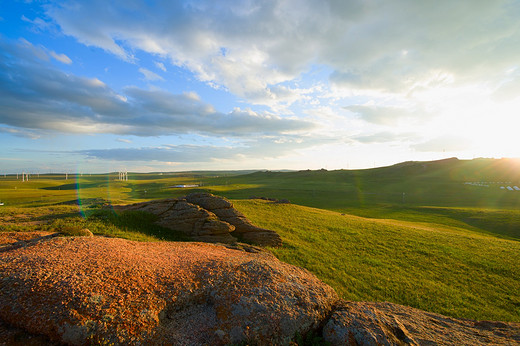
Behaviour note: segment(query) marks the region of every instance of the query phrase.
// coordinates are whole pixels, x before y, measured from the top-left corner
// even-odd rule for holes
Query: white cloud
[[[370,134],[354,136],[353,137],[354,140],[362,143],[372,144],[370,143],[379,143],[404,142],[408,142],[420,140],[419,135],[412,133],[398,133],[387,131],[381,132]]]
[[[36,46],[31,43],[25,39],[20,37],[19,41],[19,45],[25,48],[23,52],[25,54],[30,54],[35,57],[41,60],[45,61],[49,61],[49,57],[47,53],[47,49],[40,45]],[[26,58],[22,55],[20,55],[19,58]],[[15,53],[19,53],[22,51],[18,51]]]
[[[33,139],[37,139],[41,137],[41,135],[31,130],[21,129],[8,127],[0,126],[0,133],[6,133],[21,137]]]
[[[413,108],[408,105],[399,107],[397,106],[386,106],[364,105],[350,105],[343,108],[354,113],[361,117],[361,119],[371,123],[383,125],[397,125],[401,121],[412,121],[415,117],[423,120],[431,117],[431,114],[423,109],[416,107]]]
[[[145,79],[151,81],[155,81],[159,80],[163,81],[164,79],[164,78],[153,72],[147,69],[143,68],[139,68],[139,72],[142,73]]]
[[[236,143],[232,146],[196,145],[165,145],[158,147],[124,148],[104,149],[94,149],[84,150],[73,152],[92,158],[105,160],[126,161],[144,161],[142,162],[154,161],[175,163],[190,162],[209,162],[217,160],[241,161],[262,158],[269,159],[281,157],[292,154],[297,150],[308,148],[327,142],[319,139],[313,139],[303,142],[298,138],[290,136],[263,136],[258,138],[245,140],[240,143]]]
[[[71,64],[72,62],[72,61],[67,55],[63,54],[59,54],[51,50],[50,49],[49,53],[53,58],[65,64]]]
[[[499,102],[503,101],[507,101],[520,98],[520,71],[514,71],[515,73],[510,74],[510,78],[506,79],[503,83],[499,85],[497,89],[492,93],[492,97]]]
[[[72,63],[72,61],[67,55],[63,54],[59,54],[52,50],[48,49],[44,46],[40,45],[35,46],[30,42],[23,38],[19,39],[19,45],[25,47],[24,53],[31,53],[35,57],[41,60],[45,61],[49,61],[49,55],[55,59],[63,63],[68,65]],[[19,58],[24,59],[24,56],[20,56]]]
[[[161,70],[165,72],[167,71],[166,67],[165,66],[162,62],[154,62],[155,66]]]
[[[131,50],[136,49],[169,57],[174,64],[188,68],[204,81],[223,85],[235,94],[253,101],[272,98],[278,94],[272,90],[279,83],[292,80],[309,69],[310,64],[318,63],[330,66],[334,72],[331,77],[334,83],[351,89],[402,92],[449,83],[501,77],[503,71],[516,65],[520,44],[520,8],[509,1],[478,1],[470,0],[429,2],[391,1],[357,2],[332,1],[317,2],[309,0],[217,3],[206,1],[181,3],[175,2],[155,6],[145,3],[135,4],[129,10],[123,1],[107,2],[99,0],[86,5],[80,2],[70,1],[52,7],[48,13],[61,27],[65,33],[88,45],[94,45],[127,59]]]
[[[44,19],[37,17],[36,18],[32,20],[28,18],[24,15],[21,15],[21,20],[32,24],[32,30],[36,32],[40,32],[54,27],[54,25],[50,22],[44,20]]]
[[[470,140],[463,137],[459,135],[443,135],[418,144],[412,145],[412,148],[418,151],[423,152],[458,152],[468,150],[472,148],[473,144]]]
[[[146,90],[135,87],[127,87],[122,94],[116,92],[97,78],[87,78],[64,73],[54,68],[44,61],[33,57],[34,46],[25,41],[20,44],[13,44],[0,40],[0,48],[8,54],[0,54],[0,123],[13,127],[77,133],[109,133],[145,136],[186,133],[201,133],[238,136],[238,137],[264,133],[276,134],[310,130],[315,124],[302,120],[284,118],[271,114],[264,114],[238,108],[228,113],[222,113],[215,110],[213,106],[202,101],[196,93],[175,94],[159,90]]]
[[[128,139],[118,138],[119,139],[115,139],[119,142],[125,143],[129,144],[133,142],[132,141]]]

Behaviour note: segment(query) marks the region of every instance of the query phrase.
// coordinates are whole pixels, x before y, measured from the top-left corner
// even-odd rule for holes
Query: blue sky
[[[520,1],[497,0],[493,1],[312,1],[94,1],[2,1],[0,16],[0,173],[41,172],[169,171],[231,169],[312,169],[367,168],[411,160],[428,160],[449,157],[519,157],[520,61]]]

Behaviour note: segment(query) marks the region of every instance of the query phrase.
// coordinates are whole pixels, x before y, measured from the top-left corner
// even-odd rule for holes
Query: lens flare
[[[78,173],[76,173],[75,185],[77,198],[77,204],[79,208],[79,212],[83,219],[87,218],[86,217],[82,198],[81,194],[80,181],[80,174]]]
[[[112,193],[111,189],[116,187],[112,186],[111,177],[111,173],[99,174],[83,173],[89,169],[84,167],[78,166],[75,175],[76,202],[79,208],[79,212],[83,219],[87,217],[89,208],[94,205],[104,206],[108,202],[111,207],[112,201]]]

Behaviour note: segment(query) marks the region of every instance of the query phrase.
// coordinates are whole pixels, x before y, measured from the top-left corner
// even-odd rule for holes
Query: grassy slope
[[[520,192],[500,189],[504,185],[520,185],[520,165],[514,160],[479,160],[461,161],[457,159],[423,163],[406,163],[394,166],[367,170],[343,171],[304,171],[287,173],[273,172],[262,172],[226,179],[227,185],[219,178],[213,178],[209,183],[208,189],[217,194],[236,199],[248,198],[252,196],[263,196],[289,199],[295,204],[348,213],[360,216],[374,218],[390,218],[418,222],[431,222],[448,226],[455,226],[520,240]],[[471,186],[464,182],[494,182],[489,187]]]
[[[277,204],[260,201],[235,201],[236,207],[248,216],[255,224],[275,230],[281,234],[285,245],[281,249],[271,249],[282,261],[307,268],[336,289],[341,296],[349,300],[390,301],[456,317],[497,320],[520,321],[520,264],[518,260],[520,242],[489,236],[454,227],[450,227],[390,220],[371,220],[339,213],[294,205]]]
[[[248,198],[249,196],[266,194],[270,197],[291,199],[294,203],[331,210],[353,209],[376,205],[417,206],[431,206],[452,207],[518,209],[520,205],[519,193],[502,190],[498,187],[506,184],[494,184],[488,188],[463,184],[469,181],[483,181],[482,178],[494,178],[494,181],[511,181],[511,185],[519,184],[520,176],[520,168],[507,175],[502,171],[498,171],[493,174],[472,174],[473,170],[488,172],[490,168],[484,169],[479,161],[463,161],[456,160],[426,163],[413,163],[366,170],[305,171],[287,173],[271,172],[262,172],[226,179],[230,184],[251,184],[255,187],[246,189],[223,191],[232,198]],[[222,184],[224,179],[214,178],[214,184]]]
[[[260,201],[236,201],[236,205],[257,224],[279,231],[286,244],[282,249],[272,250],[283,260],[305,267],[333,286],[347,299],[374,300],[388,300],[454,316],[483,319],[520,320],[518,242],[506,239],[520,239],[520,193],[500,190],[497,184],[488,188],[464,185],[464,181],[510,181],[520,187],[520,170],[509,162],[480,160],[466,161],[449,160],[429,163],[408,163],[378,169],[351,171],[262,172],[236,176],[214,172],[206,176],[198,173],[166,174],[131,174],[128,182],[116,182],[117,175],[95,175],[66,180],[61,176],[33,176],[28,184],[11,177],[0,177],[0,200],[7,205],[0,208],[0,230],[28,230],[34,227],[34,222],[55,218],[67,218],[67,221],[51,221],[48,227],[59,229],[71,225],[75,228],[87,227],[96,233],[138,240],[182,240],[178,235],[149,226],[134,214],[116,218],[111,213],[85,219],[79,218],[79,211],[89,209],[71,205],[54,205],[62,202],[87,203],[91,198],[121,203],[185,195],[194,189],[171,189],[170,185],[202,183],[205,190],[231,198],[241,199],[256,195],[289,199],[294,203],[328,210],[322,210],[290,205],[267,204]],[[16,224],[2,222],[20,214],[26,215],[26,223]],[[350,213],[379,220],[339,214]],[[495,234],[504,239],[488,236]]]

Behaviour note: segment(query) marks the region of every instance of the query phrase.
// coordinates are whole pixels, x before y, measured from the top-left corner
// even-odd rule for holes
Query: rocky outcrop
[[[520,345],[520,324],[456,319],[395,304],[339,301],[334,291],[306,270],[283,263],[260,248],[243,244],[221,245],[202,243],[176,243],[166,242],[144,243],[104,237],[50,237],[46,234],[24,232],[22,237],[0,232],[0,243],[6,246],[25,241],[24,246],[4,247],[0,254],[0,345],[55,345],[59,343],[74,345],[107,344],[122,345],[133,344],[214,345],[237,344],[289,344],[292,339],[307,332],[319,333],[321,325],[323,341],[335,345]]]
[[[336,308],[323,330],[323,339],[333,345],[361,345],[365,346],[380,345],[507,345],[520,344],[520,323],[510,323],[456,319],[408,307],[390,303],[350,302],[343,301]]]
[[[287,344],[296,336],[317,328],[330,312],[337,299],[336,292],[306,270],[283,263],[268,253],[252,247],[255,253],[233,249],[224,246],[204,243],[175,243],[167,242],[143,243],[104,237],[54,237],[29,246],[0,252],[0,337],[11,338],[24,330],[26,334],[41,335],[39,339],[73,345],[102,344],[125,345],[129,344],[220,345],[238,343],[261,344]]]
[[[219,219],[228,223],[234,226],[235,230],[233,234],[243,240],[256,244],[264,246],[281,246],[282,242],[281,238],[276,232],[258,227],[254,225],[240,212],[233,208],[233,204],[225,198],[206,193],[194,193],[185,197],[188,202],[195,204],[215,214]]]
[[[162,199],[128,205],[120,206],[114,206],[114,209],[120,211],[141,211],[150,213],[158,216],[156,223],[166,228],[182,232],[186,234],[196,241],[213,242],[232,243],[238,240],[229,233],[234,231],[235,227],[226,222],[222,221],[213,213],[194,204],[188,202],[184,199]]]
[[[282,240],[276,232],[258,227],[252,224],[244,215],[234,208],[232,203],[227,199],[207,193],[195,193],[179,199],[163,199],[122,206],[114,206],[114,209],[121,211],[134,210],[152,213],[159,217],[156,223],[164,227],[184,232],[197,241],[232,243],[239,240],[262,246],[281,246]]]

